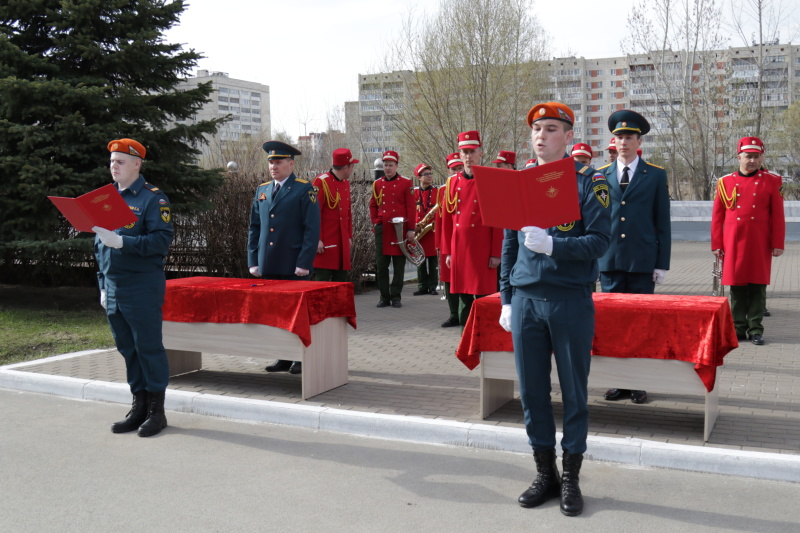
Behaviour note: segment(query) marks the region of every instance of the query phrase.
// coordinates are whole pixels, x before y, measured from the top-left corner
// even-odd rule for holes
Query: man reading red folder
[[[497,168],[476,166],[474,170],[481,215],[484,224],[505,229],[521,230],[525,226],[551,227],[581,219],[574,162],[567,157],[547,164],[535,166],[519,171]],[[516,191],[512,196],[507,191]]]

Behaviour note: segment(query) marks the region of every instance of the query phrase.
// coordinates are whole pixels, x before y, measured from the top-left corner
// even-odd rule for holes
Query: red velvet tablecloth
[[[311,326],[331,317],[346,317],[349,324],[356,329],[356,317],[353,284],[338,282],[290,281],[204,277],[192,277],[167,281],[165,301],[163,308],[163,320],[180,322],[247,323],[268,325],[290,331],[299,337],[305,346],[311,345]]]
[[[728,301],[725,297],[604,293],[595,293],[595,332],[592,354],[611,357],[673,359],[694,363],[696,371],[708,391],[713,390],[717,366],[722,366],[724,356],[739,346]],[[479,365],[481,351],[513,351],[511,334],[503,330],[499,324],[501,305],[499,293],[475,300],[456,353],[457,357],[471,370]]]

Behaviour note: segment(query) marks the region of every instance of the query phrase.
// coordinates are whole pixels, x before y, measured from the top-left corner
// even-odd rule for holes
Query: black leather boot
[[[559,497],[560,491],[560,481],[556,461],[556,455],[555,450],[545,450],[543,451],[533,451],[534,458],[537,470],[537,475],[530,487],[519,496],[518,500],[519,504],[523,507],[529,508],[538,506],[550,499]]]
[[[579,475],[583,458],[583,454],[574,454],[564,451],[562,456],[563,466],[563,471],[561,487],[561,501],[560,508],[563,515],[570,516],[576,516],[582,513],[584,503],[579,485]]]
[[[146,420],[148,407],[147,404],[147,391],[137,391],[133,395],[132,405],[124,420],[113,423],[111,428],[113,433],[123,433],[137,430],[142,423]]]
[[[167,427],[167,421],[164,410],[165,394],[164,390],[159,392],[148,392],[148,407],[147,418],[143,424],[139,427],[138,434],[141,437],[148,437],[158,434],[163,429]]]

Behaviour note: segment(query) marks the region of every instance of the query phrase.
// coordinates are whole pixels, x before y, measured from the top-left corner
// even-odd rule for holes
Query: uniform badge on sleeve
[[[166,223],[170,223],[171,219],[170,208],[168,207],[160,207],[160,215],[162,220]]]
[[[597,199],[604,208],[608,208],[610,199],[608,184],[603,183],[595,185],[593,189],[595,195]]]
[[[575,225],[575,221],[573,221],[566,224],[559,225],[558,224],[557,229],[563,232],[567,232],[573,229]]]
[[[317,193],[314,187],[308,191],[308,195],[312,203],[316,203],[317,199]]]

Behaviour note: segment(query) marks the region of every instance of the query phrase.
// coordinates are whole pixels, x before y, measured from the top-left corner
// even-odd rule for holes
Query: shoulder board
[[[661,169],[663,170],[665,168],[651,163],[650,162],[646,162],[645,161],[646,165]]]
[[[603,170],[611,166],[612,164],[613,163],[609,163],[597,169],[598,170]]]
[[[306,179],[298,178],[296,176],[295,181],[302,184],[307,184],[310,182]]]
[[[160,189],[151,184],[147,182],[145,182],[144,187],[150,190],[155,193],[160,192],[161,192]]]
[[[330,177],[330,174],[326,172],[327,173],[320,174],[318,177],[317,175],[317,179],[325,179]]]
[[[586,165],[581,168],[576,170],[578,173],[583,175],[588,176],[592,175],[595,171],[593,167]]]
[[[273,180],[269,180],[269,181],[259,184],[259,187],[267,185],[273,182],[271,181]]]

